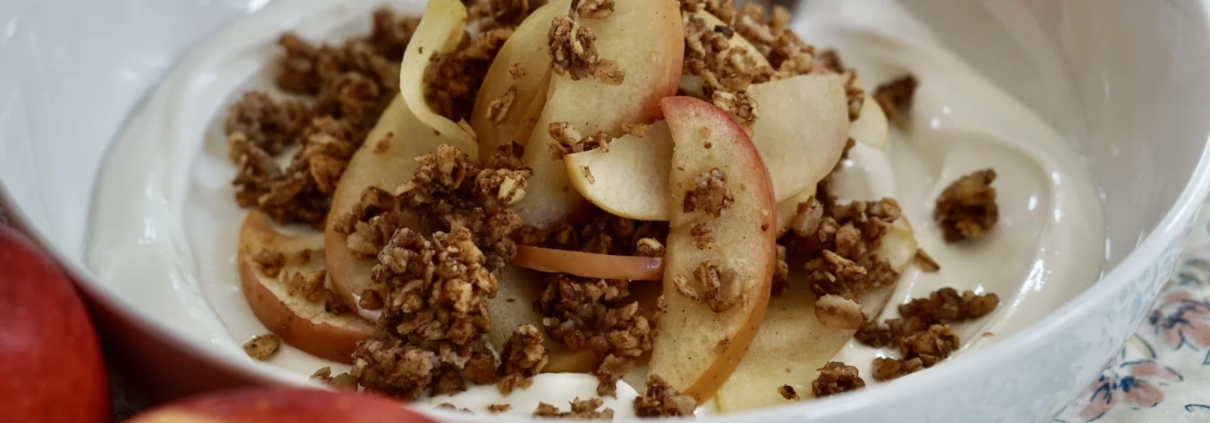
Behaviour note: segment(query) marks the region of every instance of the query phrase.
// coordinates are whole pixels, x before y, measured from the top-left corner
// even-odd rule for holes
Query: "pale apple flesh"
[[[775,204],[770,177],[757,151],[745,132],[725,112],[706,102],[688,96],[664,99],[661,104],[675,143],[670,180],[671,228],[666,245],[664,288],[666,310],[659,320],[660,337],[656,337],[649,372],[664,378],[671,386],[701,402],[711,398],[738,366],[764,317],[776,258],[774,231]],[[732,274],[739,285],[738,303],[718,313],[710,306],[683,294],[677,287],[677,277],[694,281],[693,271],[707,260]],[[717,168],[727,177],[726,186],[734,201],[716,217],[700,210],[686,212],[683,206],[687,191],[693,187],[698,176]],[[698,222],[710,228],[714,246],[703,250],[694,245],[691,229]]]
[[[564,156],[566,170],[575,189],[589,201],[613,215],[632,219],[648,221],[668,221],[668,179],[671,169],[673,142],[666,122],[660,121],[648,126],[645,136],[626,135],[609,143],[609,150],[593,150]]]
[[[789,403],[778,391],[779,386],[791,385],[802,398],[812,397],[811,383],[818,377],[818,369],[831,360],[853,337],[856,330],[825,326],[817,317],[815,309],[816,297],[805,283],[800,282],[804,276],[801,263],[792,263],[791,283],[784,292],[770,300],[768,310],[758,333],[743,361],[715,397],[720,411],[731,412],[774,406]],[[884,238],[878,254],[887,259],[891,267],[902,274],[911,262],[917,246],[912,230],[906,218],[901,217],[893,224]],[[893,294],[895,285],[876,288],[862,295],[858,301],[865,316],[878,316]]]
[[[883,150],[887,148],[889,127],[887,117],[878,102],[866,94],[858,120],[852,122],[850,129],[850,137],[855,141]]]
[[[615,0],[613,14],[603,19],[579,19],[578,23],[592,30],[596,37],[595,46],[601,59],[614,61],[625,75],[621,83],[615,85],[592,78],[573,80],[570,75],[552,74],[547,103],[528,140],[522,162],[534,172],[527,189],[527,197],[514,206],[526,224],[542,228],[573,219],[592,207],[573,187],[562,159],[551,155],[551,146],[556,143],[547,129],[553,123],[567,122],[586,136],[602,131],[613,136],[621,136],[625,124],[649,123],[659,116],[658,100],[676,93],[683,59],[684,44],[679,2],[675,0]]]
[[[759,115],[750,130],[751,138],[770,172],[777,201],[783,201],[813,187],[831,172],[843,152],[849,133],[848,111],[844,87],[838,75],[798,75],[790,78],[749,86],[748,93],[757,104]]]
[[[506,266],[499,271],[498,294],[487,302],[492,322],[487,338],[496,351],[502,351],[507,341],[512,335],[517,327],[528,324],[538,328],[543,328],[543,317],[533,307],[534,302],[540,300],[545,284],[541,275],[534,271],[514,266]],[[572,351],[562,344],[554,342],[547,336],[544,343],[549,353],[548,362],[542,371],[546,373],[581,373],[592,372],[597,366],[598,359],[593,351],[588,349]]]
[[[530,109],[536,104],[538,113],[545,103],[547,90],[550,84],[549,31],[552,19],[560,14],[565,14],[569,8],[570,0],[561,0],[549,3],[536,10],[519,25],[498,52],[483,80],[475,102],[470,124],[479,139],[481,160],[486,162],[499,146],[515,141],[523,144],[528,142],[529,132],[522,129],[529,116]],[[509,111],[494,121],[488,117],[491,106],[505,96],[511,89],[515,94]]]
[[[319,232],[288,236],[264,214],[255,210],[250,212],[241,228],[237,258],[242,291],[253,313],[269,331],[281,337],[284,342],[314,356],[343,363],[352,363],[352,355],[358,342],[370,338],[375,332],[374,324],[355,313],[340,315],[328,312],[323,301],[313,302],[290,294],[283,280],[293,273],[299,272],[306,274],[325,270],[325,261],[322,252],[323,236]],[[289,258],[305,251],[308,257],[304,262],[288,262],[275,277],[263,274],[255,263],[254,256],[263,251],[277,252]]]
[[[518,246],[516,255],[511,264],[516,266],[548,273],[564,273],[588,278],[657,281],[663,279],[664,270],[663,259],[659,257],[624,256],[600,254],[525,246]]]
[[[428,0],[424,13],[407,47],[400,69],[400,91],[409,108],[416,117],[438,135],[460,140],[460,144],[475,143],[475,135],[467,131],[454,122],[434,111],[426,99],[425,93],[424,74],[434,55],[454,51],[462,40],[467,19],[467,10],[460,0]],[[471,151],[463,151],[475,158]]]

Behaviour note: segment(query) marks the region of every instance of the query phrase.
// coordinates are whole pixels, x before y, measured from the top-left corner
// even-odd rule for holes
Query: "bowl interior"
[[[1207,36],[1204,6],[1200,1],[1137,2],[1129,0],[1081,1],[1023,0],[990,2],[902,0],[967,62],[1042,115],[1078,150],[1096,182],[1104,207],[1106,238],[1103,247],[1108,272],[1158,226],[1188,185],[1207,145],[1210,121],[1202,117],[1210,102],[1210,52],[1203,47]],[[38,232],[61,256],[78,264],[82,260],[96,175],[109,144],[132,109],[190,46],[232,21],[262,8],[269,0],[119,2],[113,3],[46,0],[0,5],[0,74],[0,200],[13,206],[9,214]]]

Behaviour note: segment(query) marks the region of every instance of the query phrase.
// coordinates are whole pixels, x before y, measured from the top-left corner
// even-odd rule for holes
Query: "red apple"
[[[4,421],[47,423],[106,423],[112,419],[108,380],[98,340],[86,311],[72,284],[53,261],[15,230],[0,225],[0,376],[0,408]]]
[[[263,387],[228,392],[185,400],[136,416],[130,423],[349,423],[430,423],[433,421],[405,408],[400,402],[373,395],[302,388]]]
[[[551,249],[528,246],[518,246],[516,255],[512,262],[516,266],[551,273],[566,273],[583,277],[597,278],[658,281],[663,278],[663,260],[659,257],[621,256]]]

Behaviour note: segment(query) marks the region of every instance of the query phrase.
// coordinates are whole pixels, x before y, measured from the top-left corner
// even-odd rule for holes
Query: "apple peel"
[[[512,262],[516,266],[548,273],[565,273],[583,277],[609,279],[655,281],[663,279],[664,269],[663,258],[656,257],[621,256],[552,249],[529,246],[517,246],[517,253]]]

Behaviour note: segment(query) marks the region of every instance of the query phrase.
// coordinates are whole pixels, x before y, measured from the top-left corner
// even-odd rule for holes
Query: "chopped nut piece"
[[[914,261],[921,270],[925,272],[936,272],[940,270],[939,264],[928,254],[923,249],[917,248],[916,252],[914,256]]]
[[[865,382],[859,377],[857,368],[840,362],[828,362],[823,368],[819,369],[820,373],[818,378],[812,384],[813,392],[817,398],[828,396],[863,388],[865,387]]]
[[[995,190],[990,184],[997,178],[994,169],[985,169],[964,176],[947,187],[937,199],[933,217],[942,228],[945,241],[951,243],[969,239],[980,239],[997,224],[999,216]]]
[[[723,211],[729,207],[734,200],[727,186],[727,179],[725,173],[715,168],[696,177],[694,181],[695,185],[693,189],[686,192],[683,203],[683,212],[688,213],[700,210],[716,217],[720,216]]]
[[[609,408],[604,408],[599,411],[595,411],[603,405],[603,401],[598,398],[594,398],[583,400],[577,398],[570,402],[571,410],[567,412],[560,412],[558,407],[543,402],[539,404],[533,415],[534,417],[551,418],[599,419],[612,419],[614,415],[614,411]]]
[[[815,315],[824,326],[837,328],[850,329],[859,329],[865,323],[866,317],[858,303],[850,299],[835,295],[825,295],[817,300],[815,304]]]
[[[692,416],[697,406],[696,402],[693,398],[686,395],[682,395],[659,376],[653,374],[648,376],[645,394],[636,398],[633,405],[636,415],[641,418],[646,417],[671,417]]]
[[[280,337],[274,334],[264,334],[255,337],[246,342],[243,346],[245,353],[251,357],[259,361],[265,361],[269,359],[279,351],[282,342]]]
[[[880,357],[874,359],[873,368],[873,374],[874,380],[882,382],[892,380],[925,369],[919,357],[908,360]]]
[[[796,401],[800,400],[800,397],[796,390],[793,386],[788,385],[784,385],[778,388],[778,393],[785,399],[789,401]]]
[[[278,277],[286,261],[285,256],[279,252],[263,249],[253,256],[252,260],[263,274],[272,278]]]
[[[580,0],[577,10],[578,17],[593,19],[602,19],[610,16],[614,11],[614,0]]]
[[[488,411],[492,414],[497,414],[509,411],[512,407],[511,404],[492,404],[487,407]]]
[[[486,118],[495,126],[500,126],[507,118],[516,96],[517,90],[517,86],[513,84],[501,98],[494,100],[489,104],[486,114]]]
[[[904,110],[908,109],[911,105],[918,82],[913,75],[909,74],[883,84],[877,88],[873,97],[878,103],[891,122],[901,129],[906,128],[906,123],[900,113]]]

